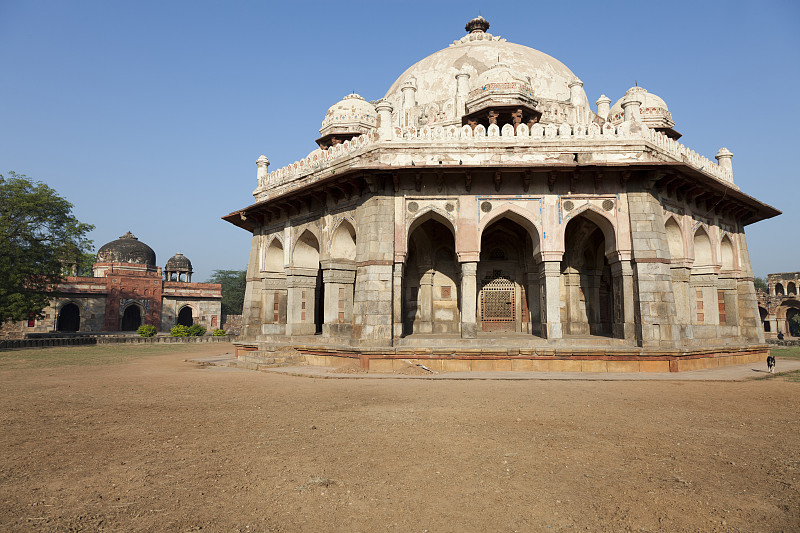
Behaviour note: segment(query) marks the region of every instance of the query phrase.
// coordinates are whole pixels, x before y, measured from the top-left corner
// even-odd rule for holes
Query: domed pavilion
[[[179,252],[167,261],[162,276],[162,269],[156,265],[156,255],[153,249],[129,232],[100,247],[90,276],[68,276],[57,288],[42,320],[34,319],[19,327],[26,333],[75,332],[80,333],[105,332],[134,332],[142,324],[154,325],[160,331],[168,331],[177,324],[187,325],[200,324],[210,330],[221,325],[221,288],[220,284],[196,283],[191,282],[192,263]]]
[[[466,23],[467,33],[439,51],[414,63],[374,102],[352,93],[331,107],[324,116],[316,149],[300,161],[270,171],[267,156],[258,157],[254,202],[222,218],[252,233],[241,356],[259,358],[283,345],[300,349],[311,364],[338,365],[342,358],[355,357],[369,370],[390,370],[412,359],[434,370],[512,370],[673,371],[757,360],[766,354],[744,231],[746,225],[780,214],[777,210],[742,192],[733,180],[732,153],[723,147],[712,160],[679,143],[676,125],[664,99],[636,86],[615,101],[602,94],[592,107],[581,79],[560,61],[542,52],[488,33],[489,23],[480,16]]]

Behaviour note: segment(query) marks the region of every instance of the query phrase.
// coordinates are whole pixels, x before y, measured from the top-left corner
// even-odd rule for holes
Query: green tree
[[[49,303],[49,294],[63,278],[63,264],[68,263],[78,263],[82,254],[90,248],[91,242],[86,236],[95,226],[79,222],[72,213],[73,206],[47,185],[10,171],[7,176],[0,175],[0,323],[10,320],[25,320],[32,314],[43,317],[42,311]]]
[[[214,270],[208,282],[221,284],[222,298],[221,306],[223,315],[238,315],[242,313],[246,283],[246,270]]]
[[[759,289],[765,292],[768,292],[768,285],[765,279],[760,277],[755,277],[754,280],[754,285],[756,289]]]

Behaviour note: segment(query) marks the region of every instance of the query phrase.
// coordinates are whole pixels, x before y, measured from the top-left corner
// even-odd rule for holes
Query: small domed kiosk
[[[190,260],[181,253],[178,252],[166,262],[164,269],[165,280],[170,281],[191,282],[192,270],[192,265]]]

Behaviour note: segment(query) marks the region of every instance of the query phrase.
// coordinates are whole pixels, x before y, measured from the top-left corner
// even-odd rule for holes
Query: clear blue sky
[[[326,108],[353,90],[369,100],[379,99],[407,67],[464,35],[463,25],[480,11],[492,24],[489,32],[548,53],[565,63],[582,81],[592,103],[603,93],[614,101],[636,82],[665,99],[687,146],[711,159],[722,145],[733,151],[734,179],[743,191],[785,212],[778,218],[748,226],[747,234],[755,275],[800,270],[800,248],[794,239],[800,226],[800,175],[798,162],[800,134],[800,4],[795,1],[735,2],[416,2],[208,2],[0,1],[0,173],[12,170],[46,182],[74,204],[77,217],[98,227],[92,234],[96,248],[130,230],[156,251],[160,267],[178,250],[193,260],[196,281],[205,280],[213,269],[245,269],[249,252],[250,235],[218,218],[253,202],[257,156],[267,154],[274,169],[302,158],[312,150]]]

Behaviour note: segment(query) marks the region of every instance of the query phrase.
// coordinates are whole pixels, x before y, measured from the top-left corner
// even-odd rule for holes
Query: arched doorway
[[[184,306],[184,307],[180,309],[177,320],[177,324],[189,327],[193,325],[192,309],[188,306]]]
[[[408,255],[403,282],[403,314],[404,334],[423,333],[455,334],[460,332],[460,300],[458,283],[460,267],[455,254],[455,240],[451,230],[436,218],[429,218],[412,230],[409,240]]]
[[[584,335],[613,336],[615,315],[619,318],[622,310],[615,312],[615,305],[621,305],[614,290],[614,282],[606,255],[606,240],[602,229],[594,222],[584,215],[578,215],[568,223],[565,232],[565,251],[561,266],[562,271],[561,284],[562,299],[566,304],[565,334]]]
[[[793,307],[786,310],[786,330],[789,335],[793,337],[800,337],[800,310]]]
[[[532,324],[541,322],[538,311],[538,290],[536,295],[529,294],[531,287],[539,288],[537,283],[529,283],[529,275],[538,271],[533,263],[534,251],[538,246],[538,234],[535,243],[528,230],[514,220],[503,216],[486,227],[481,236],[481,251],[477,274],[478,278],[478,308],[479,329],[485,332],[519,332],[530,333],[541,328],[531,328]]]
[[[765,308],[758,306],[761,321],[765,332],[770,332],[770,324],[768,318],[768,312]]]
[[[70,302],[62,307],[59,313],[57,321],[57,331],[62,332],[75,332],[79,330],[80,326],[80,308],[75,304]]]
[[[122,331],[136,331],[140,325],[142,320],[140,308],[137,305],[133,304],[127,307],[124,311],[122,319],[121,328]]]

